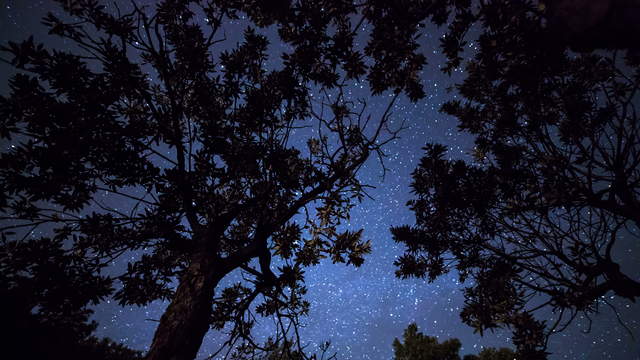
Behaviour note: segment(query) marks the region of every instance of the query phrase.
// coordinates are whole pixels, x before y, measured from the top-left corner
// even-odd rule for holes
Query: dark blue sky
[[[396,104],[393,117],[396,124],[404,121],[408,128],[401,134],[401,138],[388,147],[386,165],[390,170],[381,183],[381,169],[375,161],[370,161],[361,173],[361,180],[377,187],[369,192],[376,200],[366,200],[352,212],[350,225],[353,229],[364,228],[364,237],[373,241],[373,252],[359,269],[325,262],[307,271],[308,298],[312,304],[310,316],[304,319],[303,338],[314,345],[330,339],[339,359],[391,359],[393,337],[400,337],[404,328],[415,321],[423,333],[445,339],[456,336],[463,344],[462,354],[477,353],[481,346],[509,346],[509,334],[505,332],[488,333],[482,338],[461,322],[458,315],[463,302],[456,274],[447,275],[430,284],[419,280],[400,280],[395,278],[393,260],[402,253],[402,248],[392,242],[389,227],[413,222],[412,214],[405,205],[410,196],[410,175],[421,156],[421,147],[428,142],[440,142],[450,147],[450,157],[465,157],[472,147],[472,137],[457,132],[455,120],[438,113],[439,105],[454,95],[446,91],[453,81],[439,72],[436,66],[441,59],[437,52],[437,32],[422,39],[430,63],[422,74],[427,97],[414,105],[405,99]],[[639,359],[640,313],[636,304],[621,303],[612,299],[636,337],[635,343],[617,322],[612,312],[604,305],[601,314],[595,317],[590,334],[581,333],[587,323],[585,319],[576,321],[574,325],[552,339],[550,349],[554,354],[550,359]],[[147,349],[157,322],[148,319],[159,319],[167,303],[155,303],[143,308],[129,307],[123,308],[111,301],[96,308],[95,318],[99,323],[99,335],[110,337],[134,348]],[[38,20],[48,10],[57,9],[50,1],[4,0],[0,21],[0,42],[23,39],[33,33],[36,39],[52,47],[66,47],[61,41],[47,36]],[[637,242],[621,248],[626,261],[638,271],[640,249]],[[224,337],[211,331],[206,338],[199,357],[204,357],[214,350]],[[387,103],[385,96],[369,99],[369,112],[380,113]],[[349,93],[352,98],[367,97],[366,84],[354,84]],[[4,95],[10,70],[4,63],[0,68],[0,90]],[[256,329],[259,336],[268,336],[272,327],[271,321],[266,319]],[[239,36],[236,31],[240,26],[228,28],[228,37]],[[224,281],[234,281],[232,275]]]

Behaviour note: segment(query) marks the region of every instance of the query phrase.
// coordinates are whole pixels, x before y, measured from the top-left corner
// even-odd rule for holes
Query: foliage
[[[337,359],[337,353],[330,354],[329,350],[331,345],[328,341],[319,345],[319,352],[311,354],[303,352],[299,349],[295,348],[295,341],[285,341],[278,345],[278,344],[272,342],[267,344],[271,350],[267,352],[266,356],[261,359],[266,360],[302,360],[306,359],[315,360],[333,360]]]
[[[405,254],[396,261],[398,277],[425,277],[432,281],[455,266],[462,281],[469,280],[465,293],[466,304],[461,313],[462,320],[479,331],[505,326],[512,329],[519,359],[545,359],[546,336],[567,326],[579,312],[595,312],[608,292],[633,301],[640,296],[640,284],[621,271],[616,249],[620,236],[634,237],[640,223],[640,128],[635,108],[639,102],[640,70],[638,59],[631,50],[571,52],[571,45],[548,25],[544,5],[534,1],[487,1],[465,10],[457,9],[443,45],[450,60],[447,72],[458,67],[467,32],[477,23],[477,51],[465,66],[464,81],[455,88],[461,98],[442,105],[442,112],[457,117],[460,129],[475,135],[474,161],[451,160],[443,145],[430,144],[425,147],[425,155],[413,174],[412,189],[415,197],[408,204],[416,216],[416,225],[392,228],[394,240],[406,246]],[[535,319],[533,312],[541,308],[555,312],[556,322],[549,324]]]
[[[462,343],[457,339],[450,339],[440,344],[436,337],[432,337],[426,336],[419,332],[416,324],[410,324],[404,332],[403,337],[404,344],[397,339],[394,339],[393,346],[395,355],[394,360],[460,360],[458,353]]]
[[[34,313],[30,310],[34,301],[33,295],[4,290],[0,294],[3,300],[3,305],[0,309],[0,316],[6,329],[11,329],[4,336],[3,353],[6,358],[43,359],[71,359],[124,360],[138,360],[143,358],[141,352],[129,349],[109,339],[99,339],[91,335],[98,324],[88,321],[89,312],[76,312],[52,315],[51,309]]]
[[[32,38],[2,47],[6,62],[18,69],[9,84],[11,93],[0,98],[0,136],[12,143],[0,153],[1,267],[7,290],[35,293],[28,309],[46,318],[84,316],[88,307],[112,297],[123,306],[143,306],[155,300],[172,300],[160,322],[147,358],[193,359],[209,327],[229,334],[222,350],[244,344],[260,350],[251,337],[251,329],[260,316],[276,316],[279,328],[275,344],[285,339],[308,309],[303,269],[329,257],[334,262],[360,266],[371,247],[359,231],[343,230],[351,208],[366,197],[365,186],[356,175],[369,156],[383,158],[383,146],[396,138],[398,129],[390,129],[388,119],[395,100],[404,92],[412,101],[424,96],[418,77],[426,58],[417,53],[416,26],[408,30],[397,25],[415,25],[415,20],[388,17],[381,4],[358,4],[348,1],[161,1],[151,6],[104,6],[96,0],[59,1],[67,15],[48,14],[42,21],[52,35],[62,37],[70,46],[66,49],[49,49]],[[386,111],[376,114],[367,113],[367,101],[345,98],[344,87],[366,78],[374,94],[391,93]],[[232,271],[244,280],[223,289],[218,283]],[[367,41],[358,45],[355,38],[369,23],[373,29]],[[236,34],[244,28],[240,43],[226,38],[225,33]],[[397,36],[394,47],[385,46],[391,36]],[[127,264],[122,271],[112,264]]]
[[[417,325],[413,323],[406,328],[403,335],[403,343],[396,338],[393,343],[394,353],[394,360],[460,360],[459,351],[461,347],[460,341],[455,338],[446,340],[441,344],[436,337],[427,336],[418,331]],[[485,348],[477,355],[465,355],[463,360],[511,360],[515,359],[515,355],[513,351],[507,348],[502,348],[498,349],[492,348]]]
[[[494,348],[485,348],[477,355],[468,354],[463,357],[463,360],[513,360],[517,359],[516,355],[511,349],[505,348],[496,349]]]

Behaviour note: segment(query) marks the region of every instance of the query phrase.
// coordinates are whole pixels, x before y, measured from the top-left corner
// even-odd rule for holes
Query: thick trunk
[[[191,360],[195,358],[209,327],[209,321],[212,309],[212,299],[214,290],[217,284],[224,275],[216,266],[213,256],[200,253],[193,257],[190,265],[180,279],[179,285],[171,303],[163,314],[157,327],[151,347],[147,355],[146,360]]]

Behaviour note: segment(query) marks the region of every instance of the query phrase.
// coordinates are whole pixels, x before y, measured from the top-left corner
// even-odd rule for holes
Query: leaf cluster
[[[416,216],[416,226],[400,226],[392,229],[393,238],[406,246],[405,254],[396,261],[398,277],[425,277],[432,281],[455,267],[462,281],[471,280],[465,291],[466,306],[461,313],[462,320],[480,332],[496,327],[511,327],[521,358],[544,358],[545,336],[565,328],[580,312],[596,312],[603,295],[609,293],[634,301],[640,294],[640,284],[621,271],[615,251],[620,236],[631,236],[640,223],[638,218],[640,143],[636,110],[640,72],[632,50],[591,51],[575,52],[547,21],[547,15],[538,1],[501,2],[488,1],[469,7],[470,13],[456,8],[456,2],[447,2],[452,24],[442,42],[449,60],[448,72],[457,68],[470,28],[477,26],[477,50],[465,65],[464,80],[453,89],[460,97],[443,104],[441,111],[458,119],[460,129],[475,136],[474,161],[451,160],[443,145],[430,144],[425,147],[425,155],[412,175],[414,198],[408,204]],[[533,313],[541,309],[551,309],[558,320],[550,325],[534,319]]]

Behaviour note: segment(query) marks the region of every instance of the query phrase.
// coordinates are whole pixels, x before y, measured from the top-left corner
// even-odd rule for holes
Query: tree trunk
[[[189,266],[181,278],[176,292],[170,304],[162,316],[155,333],[151,347],[146,357],[147,360],[191,360],[195,358],[205,335],[209,328],[209,322],[212,310],[212,299],[215,288],[224,275],[216,266],[214,256],[201,252],[194,255]]]

